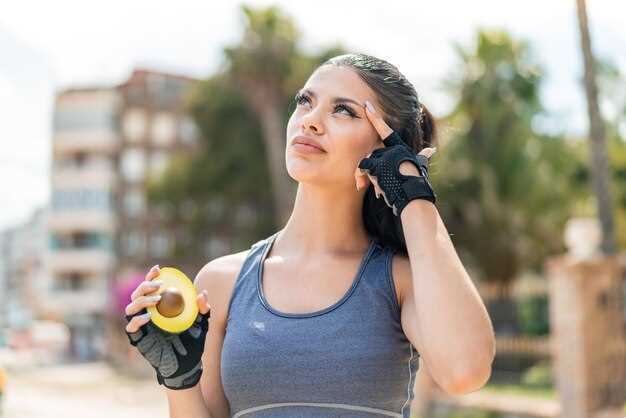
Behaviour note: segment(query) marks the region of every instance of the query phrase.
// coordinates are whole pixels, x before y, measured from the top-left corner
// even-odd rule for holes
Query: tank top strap
[[[392,273],[392,261],[393,257],[396,252],[393,247],[383,245],[380,241],[375,238],[373,245],[373,250],[368,263],[367,269],[362,278],[364,288],[371,289],[377,289],[380,300],[384,299],[388,302],[389,311],[395,321],[399,323],[400,319],[401,311]]]
[[[261,258],[270,242],[279,233],[277,232],[267,237],[259,240],[250,245],[249,250],[237,276],[230,299],[227,312],[227,318],[230,319],[233,302],[235,299],[248,296],[248,298],[252,295],[256,294],[256,282],[254,279],[255,273]]]

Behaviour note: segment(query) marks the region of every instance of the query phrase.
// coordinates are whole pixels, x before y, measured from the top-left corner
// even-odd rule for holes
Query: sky
[[[110,1],[104,2],[57,0],[53,2],[22,0],[0,3],[0,137],[4,146],[0,149],[0,230],[25,222],[34,210],[49,201],[52,102],[56,91],[70,86],[114,84],[123,80],[137,67],[175,72],[196,77],[208,77],[223,64],[221,51],[225,46],[238,42],[243,28],[239,1],[203,1],[179,0],[174,3],[156,0]],[[517,39],[527,39],[545,74],[542,98],[548,112],[543,124],[545,129],[583,136],[587,130],[586,104],[581,82],[583,71],[579,48],[580,42],[576,18],[575,0],[553,0],[497,1],[493,0],[385,1],[383,9],[374,2],[317,0],[313,2],[251,0],[245,3],[254,6],[278,5],[293,18],[301,32],[303,47],[311,52],[340,42],[345,48],[378,56],[396,65],[416,87],[421,99],[435,116],[444,116],[455,102],[442,89],[441,82],[459,66],[451,43],[471,46],[478,28],[506,29]],[[623,20],[626,10],[625,3],[606,0],[587,1],[594,51],[599,57],[608,58],[626,75],[626,31]]]

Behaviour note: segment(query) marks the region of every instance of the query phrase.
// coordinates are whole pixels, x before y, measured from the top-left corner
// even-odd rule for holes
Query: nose
[[[313,133],[318,134],[322,133],[322,129],[320,121],[316,110],[312,110],[302,116],[301,121],[303,133],[309,131]]]

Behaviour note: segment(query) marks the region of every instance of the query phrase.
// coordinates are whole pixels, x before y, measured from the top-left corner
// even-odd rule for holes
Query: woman
[[[296,96],[296,107],[288,122],[285,155],[288,174],[299,183],[293,211],[284,228],[251,246],[248,250],[220,257],[206,264],[195,277],[200,314],[194,327],[178,336],[166,336],[152,328],[144,308],[158,302],[144,295],[154,290],[150,282],[159,275],[156,265],[135,292],[126,310],[128,337],[156,369],[159,382],[166,385],[171,417],[363,417],[384,416],[409,417],[413,386],[421,357],[421,366],[446,392],[459,394],[477,390],[488,380],[495,351],[494,335],[487,311],[457,255],[435,205],[436,198],[428,180],[428,160],[434,152],[435,125],[432,116],[420,102],[413,86],[393,65],[362,53],[334,57],[316,69]],[[213,320],[207,332],[209,309]]]

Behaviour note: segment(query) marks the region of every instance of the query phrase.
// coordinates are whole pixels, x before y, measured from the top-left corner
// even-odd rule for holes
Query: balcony
[[[112,190],[116,187],[116,173],[111,169],[97,165],[87,166],[79,168],[55,168],[52,173],[52,183],[54,188],[64,189],[73,188],[78,188],[87,185],[93,188]]]
[[[55,274],[74,272],[93,274],[109,274],[114,262],[114,257],[113,253],[104,249],[58,249],[50,252],[50,269]]]
[[[114,131],[106,129],[98,130],[58,131],[55,133],[53,143],[53,153],[57,156],[65,154],[73,154],[77,152],[93,152],[107,154],[112,154],[118,151],[120,147],[120,141],[119,137]]]
[[[97,209],[83,209],[81,210],[66,210],[52,211],[49,216],[48,223],[48,227],[51,232],[58,233],[68,233],[80,231],[106,232],[110,233],[114,232],[116,223],[114,212]]]
[[[83,290],[62,290],[52,291],[47,294],[48,298],[44,301],[42,301],[45,311],[61,316],[68,314],[76,315],[77,314],[85,314],[96,313],[104,311],[108,303],[106,292],[94,289],[87,289]]]

